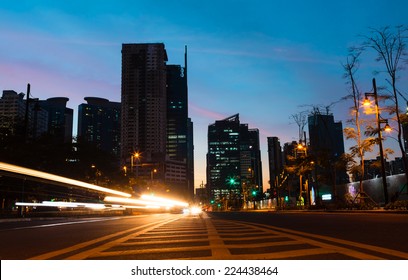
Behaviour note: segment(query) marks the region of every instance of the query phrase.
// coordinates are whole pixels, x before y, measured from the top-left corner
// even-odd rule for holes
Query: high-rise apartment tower
[[[257,196],[261,194],[263,190],[262,183],[261,160],[259,141],[259,133],[258,129],[248,129],[248,125],[240,123],[238,114],[237,114],[222,120],[219,120],[208,126],[208,143],[207,166],[207,187],[209,191],[209,195],[215,206],[222,209],[233,208],[240,208],[245,203],[251,200],[255,200]]]
[[[188,116],[187,60],[187,52],[185,52],[185,67],[178,65],[166,65],[168,59],[164,44],[160,43],[151,44],[122,44],[122,85],[121,164],[134,172],[133,176],[139,178],[150,178],[151,183],[161,184],[162,191],[188,199],[192,199],[194,191],[192,123]]]
[[[122,78],[121,101],[121,164],[130,170],[132,165],[149,164],[160,172],[155,176],[163,176],[163,172],[166,149],[166,128],[167,124],[166,111],[167,98],[166,83],[166,63],[168,59],[164,44],[159,43],[155,44],[122,44]],[[139,168],[142,173],[150,174],[151,170],[148,168]],[[134,153],[138,153],[137,162],[131,162],[134,158]]]

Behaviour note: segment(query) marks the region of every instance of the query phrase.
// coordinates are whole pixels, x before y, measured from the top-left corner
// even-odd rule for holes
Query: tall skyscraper
[[[326,178],[329,184],[332,184],[333,180],[334,175],[336,183],[348,183],[348,176],[345,170],[335,170],[335,164],[344,152],[344,144],[342,124],[341,122],[335,122],[332,114],[323,114],[316,112],[308,116],[309,142],[309,154],[313,156],[321,162],[316,166],[325,166],[325,168],[317,170],[318,174]]]
[[[191,198],[195,197],[194,196],[195,189],[194,182],[195,179],[194,174],[194,144],[193,140],[194,136],[193,129],[193,123],[191,119],[192,118],[188,118],[187,141],[187,175],[188,179],[187,183],[188,193]]]
[[[166,151],[167,103],[166,76],[167,70],[166,66],[167,58],[167,54],[164,44],[159,43],[155,44],[122,44],[122,63],[121,118],[121,162],[122,166],[127,166],[129,171],[133,163],[133,154],[137,152],[140,156],[136,164],[141,165],[145,164],[146,168],[138,168],[139,176],[149,176],[153,169],[157,170],[156,178],[164,178],[164,164]]]
[[[112,102],[104,98],[92,97],[86,97],[87,104],[80,104],[78,107],[78,141],[82,141],[93,144],[100,149],[116,156],[119,156],[120,146],[120,115],[121,104],[118,102]]]
[[[262,166],[260,150],[259,129],[249,129],[247,124],[240,124],[240,146],[241,178],[243,187],[247,191],[258,191],[262,192],[263,188],[262,175]]]
[[[341,156],[344,152],[344,142],[343,137],[342,122],[335,122],[332,114],[326,114],[314,113],[308,116],[308,124],[310,145],[310,149],[312,153],[316,153],[319,151],[324,151],[328,153],[333,157],[337,157]]]
[[[188,108],[187,93],[187,87],[186,78],[184,75],[184,68],[178,65],[168,65],[167,68],[167,135],[166,152],[169,158],[173,160],[178,160],[182,161],[186,159],[187,151]]]
[[[17,92],[10,90],[4,90],[2,97],[0,100],[0,137],[4,138],[12,136],[18,136],[22,137],[24,134],[24,121],[26,108],[26,104],[24,100],[24,93],[17,94]]]
[[[154,44],[122,44],[122,93],[121,162],[123,166],[127,166],[128,170],[137,170],[136,178],[149,177],[162,184],[170,195],[175,195],[192,200],[194,191],[192,125],[188,117],[187,57],[185,52],[185,66],[166,64],[168,60],[164,44],[160,43]],[[134,156],[137,152],[137,158],[134,163]]]
[[[268,156],[269,166],[269,167],[270,189],[277,188],[279,184],[279,177],[283,170],[283,165],[282,150],[280,142],[278,137],[267,137]]]
[[[187,71],[187,46],[185,49],[185,66],[175,65],[167,65],[167,131],[166,154],[166,184],[172,184],[174,191],[183,194],[184,199],[192,199],[194,195],[194,176],[192,131],[193,127],[191,121],[188,117],[188,94]],[[175,172],[170,172],[170,166],[178,166]]]
[[[39,107],[45,109],[48,113],[48,134],[53,137],[57,141],[64,143],[72,143],[73,115],[73,109],[67,107],[67,103],[69,100],[69,98],[63,97],[53,97],[46,100],[42,100],[38,101]]]
[[[24,99],[25,94],[16,92],[12,90],[4,90],[2,98],[0,100],[0,137],[6,136],[8,137],[13,136],[17,136],[23,141],[36,139],[47,133],[49,128],[48,113],[45,109],[39,106],[39,100],[30,98],[27,107],[27,99]],[[25,121],[27,117],[27,122]]]
[[[239,115],[237,114],[222,120],[219,120],[208,126],[208,143],[207,166],[207,188],[209,189],[210,199],[219,204],[224,208],[231,207],[241,207],[243,201],[248,201],[249,197],[254,196],[254,194],[262,192],[262,180],[261,163],[259,145],[259,131],[256,129],[248,129],[248,124],[240,124]]]

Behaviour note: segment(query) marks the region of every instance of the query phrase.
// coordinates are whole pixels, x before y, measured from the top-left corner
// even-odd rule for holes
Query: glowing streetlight
[[[385,127],[384,125],[384,131],[387,132],[391,132],[392,130],[391,125],[390,127],[387,120]]]
[[[367,94],[363,102],[363,106],[366,107],[371,106],[371,102],[369,98],[368,99]]]

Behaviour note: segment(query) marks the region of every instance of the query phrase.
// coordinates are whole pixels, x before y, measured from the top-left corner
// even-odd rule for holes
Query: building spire
[[[187,45],[185,45],[185,53],[184,55],[185,61],[184,71],[184,75],[187,79]]]

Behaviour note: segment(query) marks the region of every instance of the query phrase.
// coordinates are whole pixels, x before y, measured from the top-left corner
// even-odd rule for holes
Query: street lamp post
[[[377,123],[378,135],[378,141],[380,157],[381,165],[382,181],[384,193],[385,204],[388,204],[388,193],[385,168],[384,155],[384,154],[382,142],[382,134],[381,123],[385,123],[389,128],[387,120],[381,120],[379,111],[378,98],[377,92],[376,81],[374,77],[372,81],[373,85],[373,93],[365,93],[366,100],[367,100],[367,96],[371,96],[374,97],[375,103],[375,110]],[[367,104],[367,102],[364,103]]]
[[[249,174],[249,178],[247,178],[247,180],[244,193],[244,203],[247,208],[248,206],[249,190],[251,190],[253,188],[254,184],[254,172],[253,168],[250,167],[247,169],[250,175]],[[255,207],[255,204],[254,205]]]
[[[154,177],[154,173],[157,173],[157,169],[152,169],[151,172],[151,181],[153,182]]]
[[[299,171],[299,200],[300,206],[304,207],[304,202],[303,191],[304,193],[303,186],[303,175],[304,169],[303,171],[304,165],[304,163],[302,163],[300,167],[302,169],[300,170]],[[297,144],[297,149],[296,153],[298,154],[303,153],[305,159],[307,156],[307,151],[306,140],[305,141],[305,145],[303,145],[301,141],[300,139],[298,146]],[[308,201],[307,198],[308,195],[307,192],[306,193],[306,202]],[[307,191],[306,189],[304,190]]]
[[[151,170],[150,175],[150,191],[153,191],[154,188],[153,187],[154,183],[153,185],[154,175],[154,173],[157,173],[157,169],[155,168]]]
[[[102,174],[100,170],[93,164],[92,163],[91,168],[95,170],[94,172],[95,178],[95,184],[98,185],[99,183],[99,178]]]

